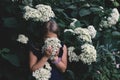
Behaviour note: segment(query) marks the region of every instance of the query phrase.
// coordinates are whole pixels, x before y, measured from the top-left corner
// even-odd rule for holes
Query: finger
[[[58,55],[58,51],[55,51],[55,55],[57,56]]]

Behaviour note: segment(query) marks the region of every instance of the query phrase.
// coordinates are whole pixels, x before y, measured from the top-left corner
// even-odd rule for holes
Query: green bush
[[[31,20],[26,21],[23,17],[24,12],[23,8],[28,5],[29,6],[33,7],[38,4],[46,4],[51,6],[56,16],[55,19],[58,24],[60,28],[60,39],[65,42],[68,48],[73,45],[76,49],[75,50],[78,56],[81,51],[81,49],[77,47],[81,47],[82,45],[87,43],[94,46],[97,52],[97,57],[96,61],[90,64],[86,64],[81,61],[75,62],[76,61],[70,62],[69,59],[69,55],[68,58],[68,66],[66,74],[67,79],[70,79],[69,75],[73,75],[71,77],[75,80],[119,80],[120,78],[120,25],[120,17],[118,21],[109,23],[111,21],[107,19],[110,17],[110,19],[114,19],[111,14],[113,9],[118,9],[119,13],[120,11],[120,1],[118,0],[0,0],[0,11],[1,9],[0,18],[0,23],[1,29],[0,27],[1,37],[2,37],[0,43],[0,78],[2,80],[30,80],[30,74],[28,64],[28,46],[27,46],[16,41],[18,35],[20,34],[24,34],[34,41],[38,41],[39,38],[40,22],[36,22]],[[95,38],[91,38],[92,42],[88,43],[90,42],[84,41],[86,42],[77,41],[77,35],[75,35],[71,32],[70,31],[66,32],[63,30],[70,29],[74,31],[77,28],[88,28],[89,25],[93,25],[97,32]],[[6,35],[3,34],[8,34]]]

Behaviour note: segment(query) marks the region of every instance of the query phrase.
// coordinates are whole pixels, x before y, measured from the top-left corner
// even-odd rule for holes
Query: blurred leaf
[[[79,14],[81,17],[91,14],[91,11],[88,9],[84,9],[84,8],[80,10],[79,13]]]
[[[71,5],[68,7],[66,8],[72,9],[76,9],[76,6],[75,5]]]
[[[81,21],[76,21],[75,24],[76,27],[81,27],[83,25],[79,22]]]
[[[32,5],[33,0],[22,0],[22,3],[25,5],[33,6]]]
[[[13,17],[8,17],[10,18],[3,18],[3,23],[5,27],[14,28],[12,27],[17,27],[18,25],[18,24],[17,20]]]
[[[92,7],[89,9],[93,12],[97,12],[102,10],[101,9],[96,7]]]
[[[120,39],[120,32],[116,31],[113,31],[112,34],[113,37],[119,37]]]
[[[66,25],[63,23],[59,23],[57,24],[61,27],[65,27]]]
[[[79,11],[75,10],[73,11],[72,11],[71,15],[72,17],[76,17],[77,16],[77,12]]]
[[[18,66],[16,67],[20,66],[20,64],[17,56],[13,54],[2,54],[2,57],[8,61],[15,66]]]
[[[8,53],[10,50],[7,48],[2,48],[4,49],[0,50],[0,54]]]
[[[113,2],[113,3],[115,7],[116,7],[120,6],[120,4],[116,1]]]
[[[65,80],[67,77],[67,80],[75,80],[75,76],[73,72],[70,70],[66,70],[65,75]]]
[[[58,8],[57,8],[53,10],[60,12],[64,11],[64,9]]]

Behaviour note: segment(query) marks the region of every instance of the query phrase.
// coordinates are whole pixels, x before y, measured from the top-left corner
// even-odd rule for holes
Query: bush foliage
[[[23,17],[24,12],[23,7],[27,5],[33,7],[38,4],[46,4],[51,6],[56,16],[55,19],[58,24],[60,28],[60,39],[66,43],[67,47],[73,46],[77,46],[79,44],[78,43],[74,37],[74,35],[70,33],[64,33],[65,28],[66,29],[71,29],[73,30],[78,27],[85,28],[92,24],[97,31],[96,37],[92,39],[92,43],[89,43],[94,46],[97,51],[97,59],[95,63],[94,61],[91,65],[85,64],[81,61],[77,62],[69,62],[69,59],[68,62],[68,67],[65,76],[66,79],[69,80],[73,78],[73,80],[120,80],[120,18],[116,23],[116,24],[110,26],[110,27],[106,26],[102,27],[100,25],[101,21],[106,17],[110,16],[112,9],[116,8],[120,13],[120,1],[118,0],[0,0],[0,11],[1,9],[0,16],[0,31],[1,35],[0,48],[0,80],[31,80],[28,64],[29,60],[28,57],[29,53],[28,46],[27,46],[16,41],[17,37],[17,35],[22,34],[24,34],[34,41],[39,41],[40,37],[39,31],[40,29],[40,23],[29,20],[30,21],[26,21]],[[70,25],[73,21],[75,25]],[[75,19],[78,21],[73,20]]]

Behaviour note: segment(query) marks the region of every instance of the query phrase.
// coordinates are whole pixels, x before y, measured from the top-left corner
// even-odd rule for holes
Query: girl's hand
[[[52,52],[52,47],[50,45],[45,51],[45,55],[43,55],[49,58],[51,56]]]
[[[60,49],[59,48],[56,52],[55,56],[58,56],[59,54]]]
[[[57,50],[55,55],[54,56],[53,60],[51,61],[54,61],[58,59],[59,51],[60,50]]]

